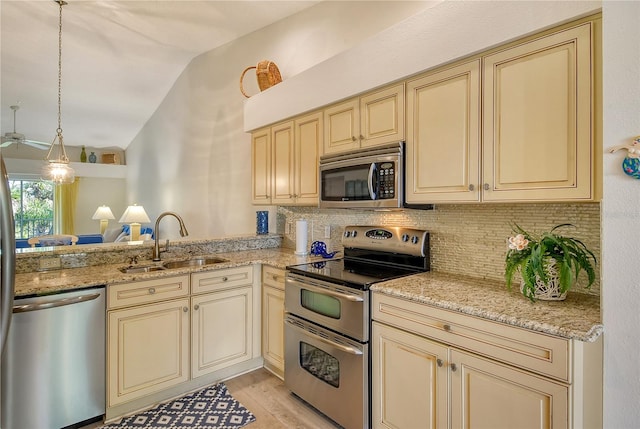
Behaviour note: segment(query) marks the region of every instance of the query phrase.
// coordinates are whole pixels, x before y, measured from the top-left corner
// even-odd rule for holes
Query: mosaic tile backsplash
[[[346,209],[324,210],[308,207],[278,207],[277,232],[283,235],[283,247],[295,248],[295,220],[307,219],[309,247],[313,241],[325,241],[328,250],[342,250],[341,237],[346,225],[379,225],[416,227],[430,231],[431,257],[431,270],[499,281],[504,279],[504,260],[507,249],[506,239],[512,234],[512,224],[516,224],[533,234],[542,233],[561,223],[572,223],[576,228],[564,228],[560,233],[581,239],[600,261],[600,203],[581,203],[577,204],[494,204],[438,205],[432,210],[421,210],[379,211]],[[577,287],[571,291],[600,295],[600,272],[598,264],[596,268],[596,281],[589,290],[579,286],[587,283],[586,276],[581,272]],[[325,226],[330,226],[331,238],[325,238]]]

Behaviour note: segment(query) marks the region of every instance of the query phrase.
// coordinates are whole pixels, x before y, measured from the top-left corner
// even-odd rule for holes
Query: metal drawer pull
[[[273,277],[272,277],[274,281],[278,281],[278,275],[273,275]]]
[[[150,294],[154,294],[156,292],[155,288],[149,288],[149,290],[148,290]]]
[[[222,281],[224,282],[228,281],[228,279],[225,275],[225,277],[222,277]]]
[[[183,312],[187,313],[189,310],[187,306],[183,307]]]
[[[195,304],[194,306],[194,310],[199,310],[199,304]]]
[[[442,367],[444,363],[443,360],[438,358],[436,361],[438,367]]]
[[[352,347],[342,345],[337,343],[330,340],[314,334],[296,325],[285,318],[285,322],[294,328],[312,337],[313,338],[325,343],[342,351],[348,353],[356,355],[362,355],[363,353],[362,351]]]
[[[484,190],[487,191],[490,189],[490,185],[487,183],[485,183],[484,186]]]
[[[443,324],[443,330],[447,332],[450,332],[451,330],[451,326],[449,324],[445,324],[444,326]]]
[[[450,365],[451,371],[455,372],[457,369],[457,365],[455,363],[451,363]]]
[[[468,189],[470,191],[474,191],[475,187],[473,184],[469,184]]]

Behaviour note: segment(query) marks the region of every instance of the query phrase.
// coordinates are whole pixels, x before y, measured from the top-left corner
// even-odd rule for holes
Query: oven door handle
[[[325,338],[313,334],[313,333],[306,330],[298,326],[287,319],[284,321],[292,327],[306,334],[311,335],[316,339],[322,342],[338,349],[344,352],[355,355],[362,355],[363,353],[362,351],[355,348],[342,345]]]
[[[332,296],[337,298],[341,298],[352,302],[363,302],[364,298],[354,295],[346,294],[327,289],[322,289],[319,293]]]

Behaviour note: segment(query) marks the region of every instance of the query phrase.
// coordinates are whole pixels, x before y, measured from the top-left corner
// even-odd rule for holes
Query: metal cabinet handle
[[[451,363],[450,365],[451,371],[455,372],[457,369],[457,365],[455,363]]]
[[[451,326],[449,324],[445,324],[444,326],[443,324],[443,330],[447,332],[450,332],[451,330]]]
[[[361,133],[360,138],[360,140],[364,140],[364,137]]]
[[[228,281],[228,279],[225,275],[223,278],[222,276],[222,281],[224,282]]]
[[[155,288],[151,287],[153,288],[149,288],[148,290],[149,294],[154,294],[156,292]]]
[[[487,183],[485,183],[484,186],[484,190],[487,191],[490,189],[490,185]]]
[[[436,361],[438,367],[442,367],[444,363],[443,360],[438,358]]]
[[[194,310],[199,310],[199,304],[195,304],[194,306]]]
[[[273,275],[272,278],[274,281],[278,281],[278,275]]]
[[[469,184],[468,189],[470,191],[474,191],[475,187],[473,184]]]
[[[352,141],[356,141],[357,140],[355,136],[352,136]]]
[[[189,310],[187,306],[183,307],[183,312],[187,313]]]

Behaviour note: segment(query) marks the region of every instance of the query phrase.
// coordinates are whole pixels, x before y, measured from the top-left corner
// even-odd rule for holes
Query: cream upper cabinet
[[[551,336],[375,292],[372,299],[372,423],[374,428],[524,428],[602,428],[602,379],[596,375],[602,372],[602,340],[588,343]]]
[[[294,140],[294,132],[293,121],[289,121],[284,123],[276,125],[271,128],[271,147],[272,163],[271,190],[271,204],[289,204],[295,201],[294,179],[295,163]]]
[[[480,195],[480,89],[480,59],[435,72],[407,82],[407,130],[406,199],[408,203],[468,201],[480,201]]]
[[[316,112],[295,119],[294,124],[295,138],[294,157],[294,191],[295,203],[301,205],[317,205],[319,201],[319,175],[318,168],[320,155],[322,154],[323,134],[323,116],[322,112]]]
[[[262,272],[262,353],[264,360],[264,366],[269,370],[281,378],[284,378],[284,300],[285,278],[285,272],[286,271],[265,265]]]
[[[324,154],[337,153],[364,147],[404,140],[404,123],[405,119],[404,84],[402,83],[334,105],[324,110],[324,125],[325,129],[324,142]]]
[[[583,24],[491,54],[483,58],[484,72],[483,90],[484,94],[483,115],[484,185],[483,200],[488,201],[517,200],[588,200],[594,198],[592,178],[593,160],[593,105],[592,98],[594,61],[592,48],[593,22]]]
[[[323,136],[322,113],[316,112],[260,130],[252,132],[252,187],[253,193],[252,200],[254,204],[301,205],[317,205],[319,188],[318,183],[318,165]]]
[[[271,132],[270,128],[265,128],[252,133],[251,138],[252,182],[252,200],[253,204],[271,204]]]

